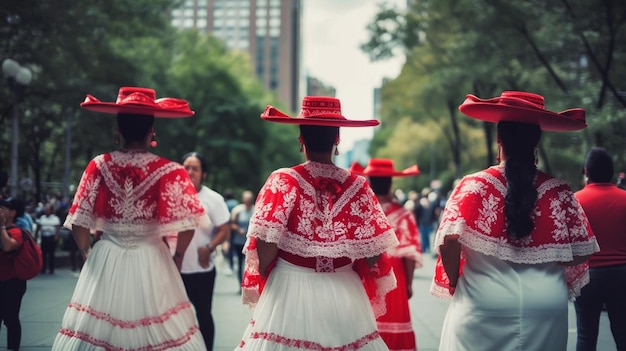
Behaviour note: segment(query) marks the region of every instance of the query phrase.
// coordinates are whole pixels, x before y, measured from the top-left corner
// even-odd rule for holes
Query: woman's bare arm
[[[259,258],[259,270],[261,277],[265,278],[267,274],[267,270],[278,254],[278,248],[276,243],[268,243],[262,240],[257,239],[257,250]]]

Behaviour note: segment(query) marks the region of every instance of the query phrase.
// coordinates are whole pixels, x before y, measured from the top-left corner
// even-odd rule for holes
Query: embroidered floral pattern
[[[80,304],[72,301],[67,307],[74,309],[79,312],[86,313],[97,319],[105,321],[115,327],[126,329],[131,329],[144,326],[148,326],[152,324],[162,324],[178,313],[183,310],[190,309],[191,305],[188,301],[181,301],[175,306],[157,316],[149,316],[136,320],[124,320],[112,317],[109,313],[93,309],[91,306]]]
[[[170,349],[181,346],[188,342],[194,334],[198,332],[199,328],[197,325],[194,325],[183,335],[179,338],[167,340],[155,345],[147,345],[135,348],[131,348],[119,346],[116,346],[104,340],[101,340],[93,337],[87,333],[66,328],[60,329],[60,334],[72,338],[76,338],[92,345],[103,348],[106,351],[161,351]]]
[[[520,240],[509,239],[506,230],[506,220],[504,216],[504,199],[506,195],[506,184],[503,167],[492,167],[484,171],[465,177],[450,196],[442,217],[435,241],[437,250],[446,235],[460,235],[459,240],[464,246],[476,251],[516,263],[533,264],[551,262],[570,262],[574,256],[588,255],[599,249],[585,215],[569,187],[564,181],[551,177],[544,173],[538,172],[536,181],[538,196],[533,217],[535,228],[531,235]],[[449,282],[439,258],[437,265],[434,283],[431,291],[437,296],[447,295]],[[565,274],[571,291],[578,291],[574,287],[580,286],[585,273],[578,274]]]
[[[253,332],[250,337],[252,339],[260,339],[282,345],[287,347],[313,351],[354,351],[358,350],[379,337],[378,331],[375,331],[356,340],[349,344],[335,347],[325,347],[314,341],[290,338],[275,333],[263,332]]]
[[[121,241],[133,246],[136,239],[149,233],[160,235],[191,229],[208,224],[194,187],[182,166],[165,159],[149,153],[126,153],[118,151],[98,156],[92,160],[84,172],[74,200],[65,223],[66,228],[76,224],[84,227],[118,235]]]
[[[349,172],[335,166],[312,162],[308,162],[293,168],[278,170],[272,173],[259,193],[255,215],[251,218],[248,234],[249,239],[244,251],[246,255],[246,272],[242,289],[243,300],[253,306],[260,293],[260,277],[258,273],[258,258],[254,241],[258,238],[266,242],[276,243],[281,250],[303,257],[323,257],[332,258],[347,257],[353,260],[366,257],[372,257],[384,252],[398,243],[393,230],[375,196],[363,177],[354,176]],[[324,184],[324,189],[318,190],[314,184]]]

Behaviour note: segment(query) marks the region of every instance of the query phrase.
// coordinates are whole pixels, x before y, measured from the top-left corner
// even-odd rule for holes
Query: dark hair
[[[185,163],[183,162],[190,157],[195,157],[199,160],[201,168],[201,172],[203,173],[207,173],[208,171],[208,164],[204,156],[201,154],[197,152],[189,152],[182,157],[181,163]]]
[[[368,177],[369,184],[373,191],[375,195],[386,195],[390,193],[392,182],[392,177]]]
[[[0,201],[0,207],[5,207],[11,210],[15,210],[15,216],[12,221],[15,221],[15,219],[20,217],[24,215],[25,211],[25,202],[19,198],[15,197],[8,197],[10,198],[2,199]]]
[[[534,222],[531,216],[534,209],[538,194],[534,184],[537,172],[535,161],[535,151],[541,136],[541,130],[538,125],[503,121],[498,123],[497,127],[500,141],[507,157],[505,164],[505,175],[507,183],[507,193],[505,199],[505,214],[507,224],[506,228],[509,236],[516,239],[521,239],[529,235],[534,227]]]
[[[320,126],[300,125],[300,135],[307,150],[310,152],[320,153],[331,152],[337,140],[339,133],[339,127]]]
[[[594,147],[588,152],[585,163],[585,167],[587,171],[588,182],[593,183],[610,183],[613,177],[614,171],[613,159],[610,154],[602,147]]]
[[[140,142],[145,139],[154,123],[154,116],[134,114],[121,113],[117,115],[117,122],[119,130],[126,143],[131,142]]]
[[[0,188],[4,188],[8,183],[8,173],[3,171],[0,171]]]

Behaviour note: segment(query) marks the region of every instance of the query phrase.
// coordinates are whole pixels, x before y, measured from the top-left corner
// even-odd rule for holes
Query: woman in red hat
[[[206,350],[196,319],[193,307],[187,297],[179,272],[185,251],[197,227],[208,226],[208,219],[198,198],[197,192],[184,168],[178,164],[148,152],[150,145],[155,146],[154,133],[154,118],[175,118],[193,116],[186,101],[172,98],[155,99],[155,90],[145,88],[121,87],[116,102],[102,102],[89,95],[81,107],[93,111],[117,115],[118,134],[123,140],[120,150],[95,157],[85,169],[64,225],[71,229],[77,244],[86,261],[80,275],[52,349],[57,351],[80,350],[170,350],[190,351]],[[178,231],[178,239],[173,259],[164,240],[164,235]],[[90,242],[90,230],[99,234],[100,240],[91,249]]]
[[[507,91],[499,97],[485,100],[469,95],[459,108],[461,112],[475,119],[497,123],[498,156],[500,164],[463,178],[453,191],[446,205],[436,237],[435,247],[440,254],[431,291],[435,296],[452,298],[443,326],[439,350],[566,350],[568,329],[568,297],[576,296],[588,281],[588,269],[586,260],[598,247],[584,212],[566,182],[537,170],[536,152],[542,131],[571,131],[586,128],[584,109],[572,109],[556,113],[545,109],[542,95],[523,92]]]
[[[256,210],[249,224],[245,249],[246,268],[242,285],[243,302],[254,308],[253,316],[236,350],[388,350],[376,327],[375,314],[384,312],[384,295],[395,287],[395,280],[387,261],[377,258],[399,243],[375,196],[364,179],[334,165],[332,159],[339,140],[339,127],[378,125],[377,120],[349,120],[342,116],[339,99],[309,96],[303,99],[301,113],[293,118],[268,105],[261,117],[268,121],[300,125],[300,142],[307,161],[294,167],[276,170],[269,177],[257,197]],[[368,289],[378,301],[373,309],[361,279],[368,281]]]
[[[414,176],[420,173],[417,164],[402,171],[395,171],[392,159],[373,158],[364,169],[356,163],[351,169],[356,173],[368,177],[369,184],[380,203],[384,212],[393,228],[399,241],[399,245],[386,252],[392,264],[397,283],[397,287],[386,296],[386,302],[387,310],[385,314],[377,317],[378,330],[390,350],[407,351],[417,351],[416,337],[412,327],[408,300],[413,296],[412,285],[414,269],[422,267],[422,252],[417,224],[413,213],[394,200],[391,190],[392,182],[392,177]]]

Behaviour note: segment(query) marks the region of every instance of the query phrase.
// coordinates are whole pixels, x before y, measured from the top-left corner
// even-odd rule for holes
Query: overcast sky
[[[350,119],[371,119],[373,112],[373,88],[380,87],[383,77],[395,78],[399,74],[404,58],[397,58],[375,63],[370,62],[367,55],[361,51],[360,45],[366,42],[368,37],[366,27],[378,11],[378,5],[382,0],[303,0],[302,25],[302,39],[303,69],[305,74],[317,78],[325,84],[333,86],[336,90],[336,95],[341,101],[343,114]],[[364,138],[372,138],[374,128],[365,128],[342,128],[340,150],[349,150],[355,141]],[[383,0],[383,2],[395,5],[402,9],[406,8],[406,0]]]

